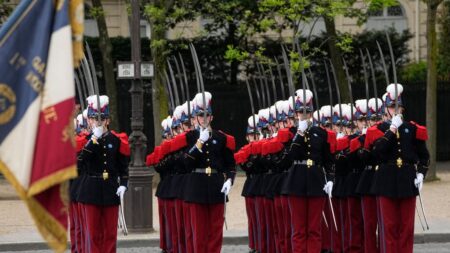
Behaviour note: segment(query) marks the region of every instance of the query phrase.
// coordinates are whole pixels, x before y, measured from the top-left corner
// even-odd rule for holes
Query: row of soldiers
[[[109,129],[109,97],[93,95],[87,98],[87,108],[75,118],[76,140],[78,177],[70,182],[70,196],[69,217],[71,248],[71,253],[116,253],[117,232],[120,200],[127,189],[128,181],[128,167],[130,152],[127,135],[123,133],[117,133]]]
[[[212,96],[208,91],[196,95],[193,100],[185,103],[175,108],[173,115],[162,122],[163,134],[163,141],[147,158],[146,164],[155,168],[161,178],[156,190],[158,201],[160,232],[160,247],[163,252],[178,253],[186,252],[205,253],[210,252],[217,253],[221,251],[227,196],[231,189],[236,174],[234,156],[235,142],[234,137],[217,130],[212,129],[210,125],[213,119],[212,110]]]
[[[248,118],[247,137],[248,144],[234,154],[236,162],[248,175],[241,194],[245,199],[248,222],[250,252],[270,253],[311,252],[413,252],[414,220],[416,197],[420,192],[429,165],[429,154],[426,147],[427,129],[414,122],[404,121],[402,115],[405,108],[401,96],[404,87],[398,83],[387,86],[383,100],[377,98],[357,100],[354,105],[350,104],[326,105],[313,113],[313,93],[306,89],[297,90],[295,97],[285,101],[279,101],[269,108],[263,109]]]

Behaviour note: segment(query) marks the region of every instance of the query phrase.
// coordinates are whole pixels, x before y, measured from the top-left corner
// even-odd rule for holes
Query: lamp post
[[[140,34],[140,13],[139,0],[131,0],[132,13],[130,30],[132,58],[130,63],[119,63],[119,77],[132,79],[131,87],[129,91],[131,95],[132,107],[131,126],[132,132],[129,137],[129,141],[131,152],[131,159],[129,167],[129,184],[127,193],[125,195],[125,218],[129,232],[153,232],[152,195],[152,186],[153,174],[145,165],[146,145],[147,139],[143,131],[143,90],[142,83],[143,71],[148,70],[148,62],[144,67],[141,61]],[[152,74],[153,72],[153,67],[150,63]],[[144,78],[149,76],[144,74]]]

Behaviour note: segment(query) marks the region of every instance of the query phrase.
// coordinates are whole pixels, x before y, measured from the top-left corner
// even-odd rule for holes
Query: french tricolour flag
[[[75,153],[73,137],[74,83],[73,74],[72,33],[69,16],[69,0],[23,0],[6,23],[1,27],[0,34],[0,170],[9,182],[13,185],[21,199],[25,202],[40,232],[54,250],[63,251],[67,244],[67,180],[76,176]]]

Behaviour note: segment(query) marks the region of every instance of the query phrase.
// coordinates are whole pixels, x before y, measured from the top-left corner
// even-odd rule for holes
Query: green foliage
[[[421,81],[426,81],[427,75],[427,64],[425,61],[421,61],[417,63],[411,63],[406,65],[401,69],[400,73],[400,77],[403,82],[414,81],[414,82]]]
[[[5,22],[12,12],[13,11],[11,6],[8,4],[7,4],[5,0],[0,0],[0,26]]]
[[[438,43],[438,75],[439,79],[444,80],[450,80],[450,42],[449,44],[450,38],[450,2],[446,0],[443,4],[443,10],[438,20],[439,24],[440,31]]]
[[[89,11],[89,15],[94,18],[96,19],[100,17],[104,17],[105,13],[103,8],[101,7],[91,7]]]
[[[242,62],[248,59],[250,53],[242,51],[232,45],[227,45],[227,49],[225,53],[224,59],[228,61],[228,62],[239,61],[237,62]]]

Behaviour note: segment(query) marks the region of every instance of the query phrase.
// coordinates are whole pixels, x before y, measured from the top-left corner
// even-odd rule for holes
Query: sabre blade
[[[396,67],[396,63],[390,38],[387,32],[386,31],[386,36],[389,48],[391,58],[391,62],[393,70],[394,78],[395,97],[395,114],[399,113],[398,112],[398,91],[397,82]]]
[[[371,56],[368,49],[366,47],[366,51],[368,58],[371,71],[372,80],[374,93],[375,100],[375,104],[377,113],[378,113],[378,95],[376,79],[374,67],[373,65]]]

